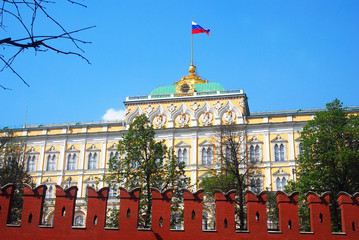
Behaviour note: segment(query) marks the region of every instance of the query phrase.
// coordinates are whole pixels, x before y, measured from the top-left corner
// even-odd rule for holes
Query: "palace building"
[[[191,64],[188,75],[172,85],[158,87],[152,90],[148,95],[127,97],[124,103],[126,111],[126,117],[124,121],[110,122],[89,122],[65,124],[49,124],[28,126],[14,131],[26,141],[26,166],[34,181],[37,185],[44,184],[48,187],[47,198],[53,198],[56,184],[66,188],[74,185],[78,186],[78,200],[85,198],[87,186],[101,188],[105,184],[99,180],[106,174],[109,159],[117,155],[117,144],[132,121],[140,114],[146,114],[156,130],[156,139],[164,140],[169,148],[174,148],[179,161],[185,162],[185,171],[193,186],[197,184],[209,169],[219,169],[219,163],[216,156],[218,150],[215,134],[222,125],[232,125],[240,127],[245,134],[244,138],[249,160],[255,162],[257,167],[249,181],[252,189],[256,192],[264,190],[282,190],[289,180],[295,180],[296,158],[301,149],[300,132],[307,121],[312,119],[318,109],[264,112],[251,113],[245,92],[241,89],[235,90],[225,90],[220,83],[203,80],[196,74],[195,67]],[[84,211],[79,207],[75,220],[75,224],[82,225]],[[48,222],[52,221],[51,205],[45,213]],[[359,107],[353,107],[347,110],[358,112]],[[109,196],[117,194],[112,191]]]

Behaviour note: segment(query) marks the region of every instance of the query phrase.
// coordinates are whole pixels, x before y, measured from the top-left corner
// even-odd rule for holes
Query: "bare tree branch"
[[[92,42],[82,40],[73,36],[75,34],[93,28],[94,26],[78,29],[73,31],[69,31],[57,20],[51,15],[47,8],[51,4],[55,4],[57,1],[41,0],[1,0],[3,1],[0,7],[0,28],[7,33],[7,27],[4,21],[8,18],[15,18],[20,27],[26,32],[25,37],[16,38],[11,36],[1,39],[0,40],[0,46],[3,46],[4,53],[0,55],[1,60],[4,64],[0,71],[1,72],[8,68],[19,78],[22,80],[25,85],[30,86],[11,65],[13,64],[16,57],[25,50],[32,49],[36,52],[44,52],[51,51],[66,55],[75,55],[85,60],[89,64],[91,63],[86,57],[81,54],[85,52],[78,44],[87,44]],[[49,35],[43,34],[36,34],[36,28],[37,18],[41,16],[46,17],[51,23],[55,24],[56,28],[60,31],[58,34]],[[73,45],[79,52],[66,49],[56,46],[50,40],[71,41]],[[67,0],[68,3],[87,8],[87,6],[75,0]],[[18,48],[15,52],[11,52],[11,48],[7,49],[6,47]],[[0,87],[4,90],[10,90],[2,84]],[[30,10],[30,15],[28,14]]]

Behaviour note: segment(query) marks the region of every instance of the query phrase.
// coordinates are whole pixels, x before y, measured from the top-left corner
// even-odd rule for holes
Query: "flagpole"
[[[192,27],[193,17],[192,15],[191,29],[191,67],[193,64],[193,40]]]

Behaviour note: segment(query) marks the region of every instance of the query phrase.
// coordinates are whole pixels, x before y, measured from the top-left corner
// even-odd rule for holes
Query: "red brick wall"
[[[267,192],[257,195],[249,191],[246,193],[247,211],[247,231],[235,231],[235,209],[234,205],[235,195],[234,191],[225,194],[220,191],[215,191],[216,219],[216,231],[202,231],[203,191],[191,192],[184,189],[184,230],[170,230],[170,210],[172,191],[168,190],[162,193],[155,189],[152,190],[153,197],[152,216],[152,228],[148,230],[137,229],[137,220],[140,189],[135,189],[130,192],[120,187],[120,198],[119,229],[108,229],[104,228],[108,193],[108,188],[104,188],[96,192],[93,188],[88,188],[88,204],[86,224],[86,228],[72,227],[74,215],[77,187],[72,187],[64,191],[60,186],[56,186],[56,198],[54,220],[52,227],[39,226],[47,186],[42,186],[32,189],[27,185],[24,189],[24,202],[21,222],[21,226],[11,226],[6,224],[14,190],[14,185],[7,185],[0,189],[0,239],[50,239],[59,240],[84,239],[88,240],[97,239],[138,239],[142,240],[149,239],[177,240],[182,239],[188,240],[195,239],[309,239],[359,239],[359,193],[352,196],[342,192],[338,196],[339,204],[341,209],[343,232],[339,234],[333,234],[331,230],[329,208],[329,197],[327,193],[320,196],[311,192],[307,194],[308,204],[310,209],[311,233],[301,233],[299,229],[298,204],[298,193],[294,193],[289,196],[282,192],[277,192],[277,199],[279,211],[279,222],[280,230],[276,232],[268,232],[266,210]]]

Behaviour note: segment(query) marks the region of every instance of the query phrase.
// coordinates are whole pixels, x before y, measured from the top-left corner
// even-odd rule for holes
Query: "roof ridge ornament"
[[[196,67],[195,67],[192,62],[189,68],[189,73],[187,76],[183,77],[182,77],[180,81],[174,83],[174,85],[177,85],[176,92],[177,93],[191,93],[195,92],[195,88],[194,84],[197,84],[208,83],[208,81],[201,78],[195,73],[196,71]]]

